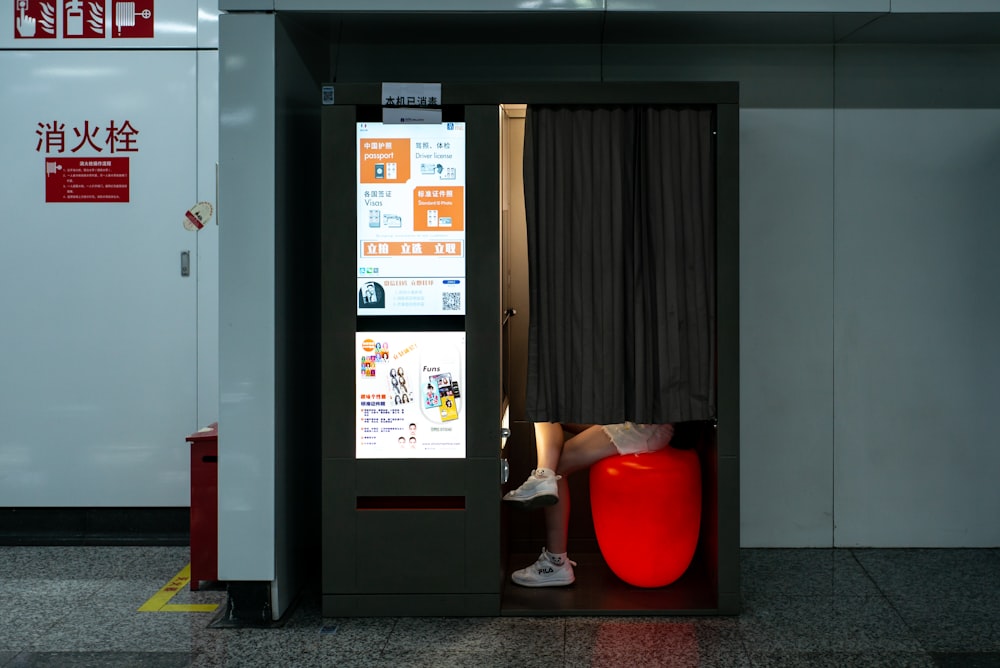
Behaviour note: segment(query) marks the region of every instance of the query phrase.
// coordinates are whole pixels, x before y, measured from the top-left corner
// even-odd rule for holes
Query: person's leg
[[[571,507],[568,480],[562,476],[558,481],[558,502],[554,505],[549,506],[544,509],[544,517],[546,528],[546,547],[552,554],[561,555],[567,553],[567,543],[568,525]]]
[[[613,443],[600,425],[590,425],[566,441],[561,450],[561,456],[557,465],[557,472],[561,477],[558,482],[558,501],[555,505],[545,508],[545,516],[547,549],[554,554],[563,554],[567,552],[567,535],[569,518],[571,509],[568,482],[566,478],[569,474],[587,468],[595,462],[618,453]]]
[[[519,487],[506,493],[502,500],[523,509],[533,509],[552,505],[558,502],[558,481],[559,477],[556,473],[563,447],[563,431],[560,423],[550,422],[534,423],[536,447],[536,467],[526,481]]]
[[[563,431],[574,435],[578,434],[594,425],[591,424],[563,423],[562,423]]]
[[[537,462],[536,469],[545,469],[555,472],[559,464],[560,458],[564,443],[564,438],[562,424],[555,422],[536,422],[534,426]]]
[[[559,477],[557,481],[558,498],[555,504],[545,508],[546,536],[546,545],[536,563],[512,573],[511,578],[516,584],[532,587],[566,586],[576,581],[573,567],[577,564],[570,559],[567,553],[567,532],[571,505],[567,475],[571,473],[588,467],[597,461],[618,452],[602,426],[580,426],[576,435],[565,442],[561,449],[561,455],[557,465]]]
[[[600,460],[619,453],[602,425],[592,425],[568,440],[561,449],[561,454],[556,471],[562,475],[568,475],[574,472],[588,467]]]
[[[503,499],[525,509],[552,506],[556,506],[546,512],[547,534],[555,539],[554,546],[565,547],[565,531],[569,516],[568,487],[560,477],[589,466],[599,460],[617,453],[614,445],[604,429],[597,425],[586,426],[580,425],[581,431],[564,443],[562,429],[560,423],[535,423],[537,462],[537,467],[525,483],[505,495]],[[567,495],[566,505],[558,503],[563,494]]]

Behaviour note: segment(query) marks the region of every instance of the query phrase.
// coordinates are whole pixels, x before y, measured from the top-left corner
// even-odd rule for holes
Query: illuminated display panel
[[[366,459],[464,458],[466,450],[466,427],[464,402],[466,341],[464,332],[436,331],[432,332],[356,332],[356,458]]]
[[[465,124],[460,122],[420,125],[401,125],[361,122],[357,124],[357,221],[358,265],[357,281],[358,315],[465,315]]]

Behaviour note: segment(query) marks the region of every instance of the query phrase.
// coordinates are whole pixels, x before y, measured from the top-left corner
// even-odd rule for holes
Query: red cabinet
[[[190,590],[197,591],[201,581],[218,581],[217,569],[218,559],[218,495],[217,491],[218,469],[218,423],[213,423],[207,428],[190,435],[187,439],[191,446],[190,484],[191,488],[190,517],[190,549],[191,553]]]

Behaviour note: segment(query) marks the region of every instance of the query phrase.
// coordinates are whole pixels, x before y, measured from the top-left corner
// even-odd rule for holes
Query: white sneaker
[[[535,563],[525,568],[515,571],[511,575],[511,580],[516,584],[527,587],[538,587],[565,586],[573,583],[575,579],[573,567],[577,563],[567,558],[563,559],[563,564],[556,564],[551,554],[544,547],[541,554]]]
[[[512,503],[525,510],[529,510],[541,507],[555,505],[558,501],[558,489],[557,482],[562,476],[551,474],[543,476],[539,474],[539,470],[534,470],[522,485],[504,495],[503,501]]]

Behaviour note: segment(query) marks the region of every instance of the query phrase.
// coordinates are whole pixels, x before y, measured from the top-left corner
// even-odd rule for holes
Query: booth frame
[[[497,225],[467,225],[467,309],[464,317],[379,317],[368,322],[403,332],[415,327],[467,332],[467,453],[464,459],[401,460],[360,460],[355,457],[353,384],[355,333],[360,320],[356,320],[356,109],[380,105],[381,84],[332,83],[335,103],[321,110],[320,316],[322,483],[322,596],[324,616],[671,615],[736,614],[739,610],[739,94],[737,83],[606,82],[470,84],[442,82],[442,102],[459,111],[467,125],[467,221],[494,220]],[[545,591],[529,599],[509,590],[505,522],[501,502],[501,415],[505,407],[501,381],[501,245],[499,241],[500,161],[498,107],[505,103],[595,105],[609,104],[708,105],[716,110],[717,419],[703,430],[699,451],[702,461],[704,497],[702,538],[690,573],[669,588],[646,590],[601,582],[610,590],[592,595]]]

